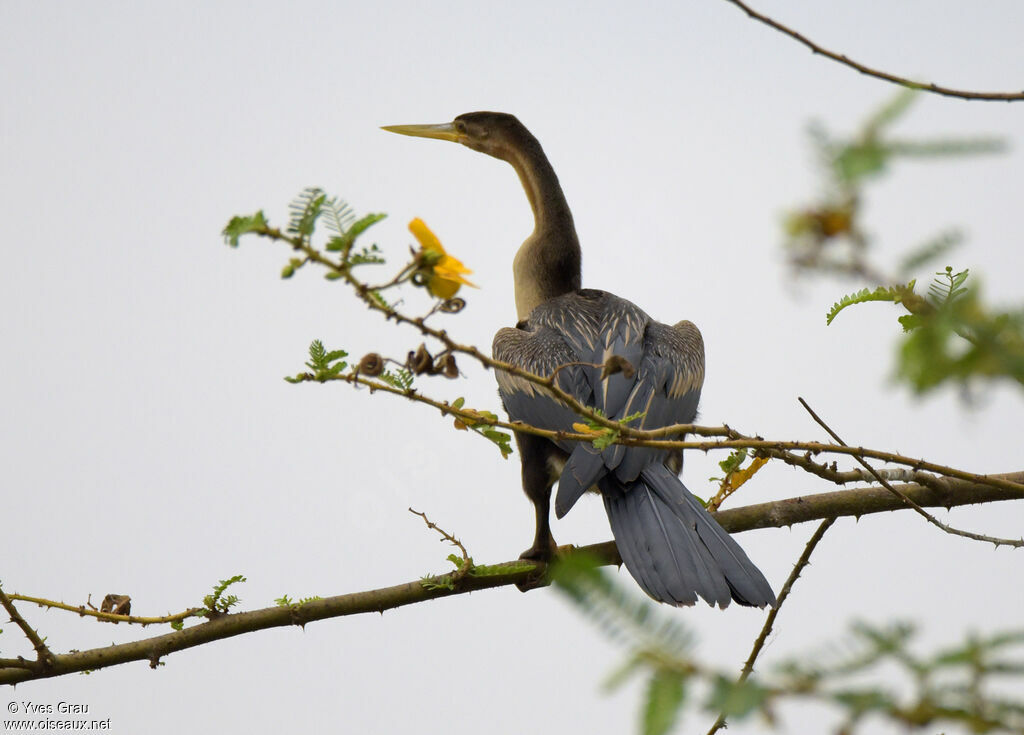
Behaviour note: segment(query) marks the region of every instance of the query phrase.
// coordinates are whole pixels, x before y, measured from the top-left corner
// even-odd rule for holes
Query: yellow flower
[[[446,300],[452,298],[463,284],[476,288],[477,286],[464,278],[463,274],[473,273],[461,261],[447,254],[439,240],[420,218],[415,218],[409,224],[409,229],[419,242],[423,253],[430,256],[425,259],[424,274],[427,288],[434,296]]]

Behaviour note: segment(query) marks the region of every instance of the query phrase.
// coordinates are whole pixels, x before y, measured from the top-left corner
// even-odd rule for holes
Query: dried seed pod
[[[433,374],[433,358],[422,342],[415,352],[409,352],[407,362],[407,367],[416,375],[429,374]]]
[[[107,594],[101,604],[100,612],[124,615],[130,615],[131,607],[131,598],[127,595]]]
[[[448,299],[441,304],[440,311],[447,313],[459,313],[466,305],[465,300],[459,297],[454,297]]]
[[[375,352],[366,354],[361,360],[358,365],[358,373],[372,377],[380,376],[383,373],[385,365],[385,360],[380,354]]]
[[[441,363],[440,368],[436,371],[443,373],[444,376],[450,379],[458,378],[459,374],[459,370],[457,366],[455,357],[453,353],[448,352],[438,361]]]
[[[601,375],[602,380],[611,375],[622,373],[623,377],[628,380],[633,378],[635,374],[635,370],[632,364],[626,359],[618,355],[613,354],[605,361]]]

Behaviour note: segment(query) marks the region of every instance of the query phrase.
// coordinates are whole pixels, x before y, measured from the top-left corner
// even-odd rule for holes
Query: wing
[[[655,321],[648,325],[645,337],[644,357],[636,384],[623,409],[621,418],[642,412],[643,416],[635,425],[639,428],[654,429],[673,424],[692,422],[696,415],[704,376],[704,346],[700,332],[692,322],[682,321],[672,327]],[[624,481],[633,480],[650,463],[657,459],[667,461],[667,452],[645,448],[628,448],[617,445],[614,449],[619,450],[619,461],[614,464],[617,476]]]
[[[547,327],[527,323],[514,328],[504,328],[498,331],[493,341],[492,352],[495,359],[506,362],[543,377],[548,377],[557,371],[556,384],[585,405],[593,404],[593,393],[582,374],[582,368],[572,364],[579,362],[579,356],[557,331]],[[501,371],[496,371],[500,397],[511,419],[549,430],[560,431],[571,431],[572,424],[579,419],[574,411],[555,398],[545,388],[520,377]],[[568,452],[572,451],[573,442],[557,442],[561,448]]]
[[[495,358],[545,377],[557,372],[556,385],[585,405],[600,409],[607,415],[615,415],[629,397],[634,381],[617,374],[601,380],[602,364],[611,354],[621,355],[635,365],[642,359],[644,327],[649,318],[633,304],[602,291],[582,289],[542,303],[517,328],[500,330],[495,337],[492,351]],[[558,431],[572,431],[572,424],[580,420],[574,412],[552,397],[548,391],[522,378],[499,371],[497,377],[501,398],[511,418],[542,428]],[[569,453],[578,445],[573,442],[558,442]]]

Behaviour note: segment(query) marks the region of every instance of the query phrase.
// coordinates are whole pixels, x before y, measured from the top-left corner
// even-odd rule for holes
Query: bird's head
[[[515,116],[505,113],[481,111],[461,114],[450,123],[384,126],[383,130],[406,135],[444,140],[460,143],[472,149],[506,161],[511,160],[514,152],[535,139]]]

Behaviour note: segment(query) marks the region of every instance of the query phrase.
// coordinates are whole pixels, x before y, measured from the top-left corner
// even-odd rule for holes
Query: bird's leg
[[[516,436],[522,462],[522,481],[524,492],[534,505],[536,517],[536,527],[533,545],[521,554],[519,558],[545,562],[551,559],[556,549],[556,545],[551,533],[549,519],[551,493],[554,482],[549,459],[556,448],[546,440],[532,435],[518,434]]]

